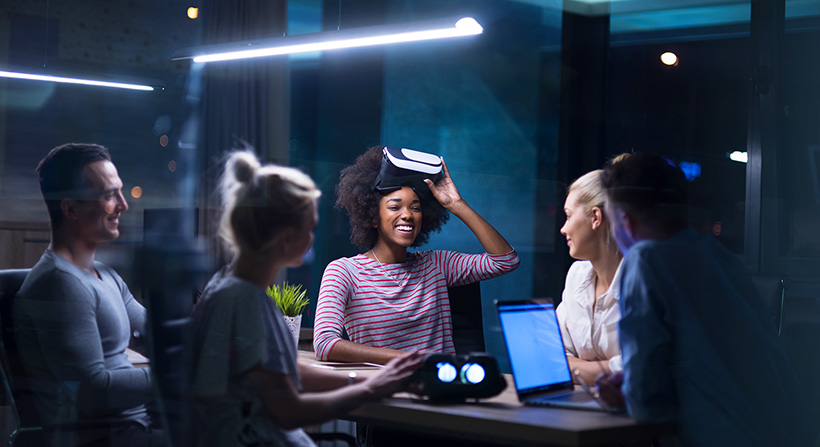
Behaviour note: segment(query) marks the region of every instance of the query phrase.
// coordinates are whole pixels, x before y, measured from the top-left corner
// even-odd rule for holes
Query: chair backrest
[[[12,435],[12,442],[18,432],[34,429],[38,426],[38,417],[32,401],[26,398],[26,384],[16,345],[16,333],[14,329],[12,316],[13,300],[31,269],[11,269],[7,270],[0,270],[0,362],[2,379],[5,393],[14,417],[17,428]],[[38,433],[29,433],[36,438],[30,439],[30,445],[40,444],[42,439]]]
[[[468,354],[472,352],[485,352],[485,347],[483,325],[483,318],[480,281],[462,286],[453,286],[448,288],[450,303],[454,344],[457,354]]]
[[[16,295],[29,272],[31,269],[8,269],[4,270],[0,270],[0,313],[0,318],[2,318],[2,323],[11,323],[11,310],[10,306],[13,299]]]
[[[165,430],[166,441],[170,447],[185,447],[196,444],[197,427],[193,423],[189,394],[190,388],[190,330],[194,291],[205,271],[204,258],[197,246],[170,245],[163,247],[150,246],[141,253],[143,296],[148,317],[147,328],[147,344],[151,367],[151,372],[157,395],[158,415]]]
[[[2,362],[3,371],[9,381],[20,372],[16,354],[16,345],[15,334],[13,330],[12,317],[12,312],[13,300],[23,283],[30,269],[9,269],[7,270],[0,270],[0,362]],[[13,358],[9,358],[9,354],[13,354]],[[12,399],[13,396],[6,396]]]
[[[157,405],[170,447],[177,447],[193,445],[194,428],[191,419],[191,406],[188,398],[190,361],[189,357],[190,351],[188,343],[191,322],[191,318],[182,318],[161,320],[152,314],[153,320],[149,335],[149,349],[151,358],[152,376],[158,395]]]

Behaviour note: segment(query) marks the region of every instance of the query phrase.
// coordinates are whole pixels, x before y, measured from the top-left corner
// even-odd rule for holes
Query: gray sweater
[[[136,368],[128,361],[125,350],[128,346],[132,329],[143,329],[146,318],[145,309],[136,301],[116,271],[97,261],[93,264],[100,277],[80,269],[48,249],[28,275],[14,303],[13,315],[17,344],[23,368],[37,397],[36,404],[44,423],[69,422],[87,419],[131,420],[146,426],[149,420],[143,404],[152,398],[149,368]]]

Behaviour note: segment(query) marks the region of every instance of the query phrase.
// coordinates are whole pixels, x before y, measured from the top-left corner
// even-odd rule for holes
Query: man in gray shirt
[[[119,216],[129,208],[122,193],[122,182],[106,148],[101,145],[72,143],[53,148],[37,167],[41,191],[47,206],[51,223],[51,241],[48,248],[26,278],[14,303],[13,317],[21,363],[36,397],[35,403],[43,423],[56,423],[106,420],[113,422],[103,429],[49,434],[46,440],[53,446],[75,445],[114,446],[151,446],[163,444],[163,432],[150,429],[150,419],[144,405],[153,398],[149,368],[135,368],[129,361],[126,352],[132,330],[142,330],[146,320],[146,310],[134,298],[116,271],[94,259],[98,243],[116,240],[119,235]]]

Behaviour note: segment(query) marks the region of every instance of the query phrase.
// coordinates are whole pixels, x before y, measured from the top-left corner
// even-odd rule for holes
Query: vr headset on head
[[[442,167],[441,159],[436,155],[404,148],[399,149],[384,146],[383,151],[383,156],[379,173],[372,185],[372,189],[378,191],[392,191],[407,186],[413,188],[417,194],[429,193],[429,187],[424,183],[424,179],[431,179],[434,183],[441,177]]]

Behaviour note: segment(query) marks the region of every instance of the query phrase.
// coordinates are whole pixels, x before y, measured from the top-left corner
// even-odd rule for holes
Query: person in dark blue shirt
[[[681,171],[660,157],[647,154],[635,154],[605,167],[602,179],[607,195],[606,209],[617,242],[624,255],[620,283],[621,319],[619,323],[619,337],[623,359],[623,372],[599,376],[598,385],[602,397],[612,405],[624,404],[631,416],[641,421],[674,422],[683,445],[714,446],[741,445],[745,446],[804,445],[809,442],[794,373],[765,305],[741,261],[710,235],[701,236],[688,226],[688,184]]]

